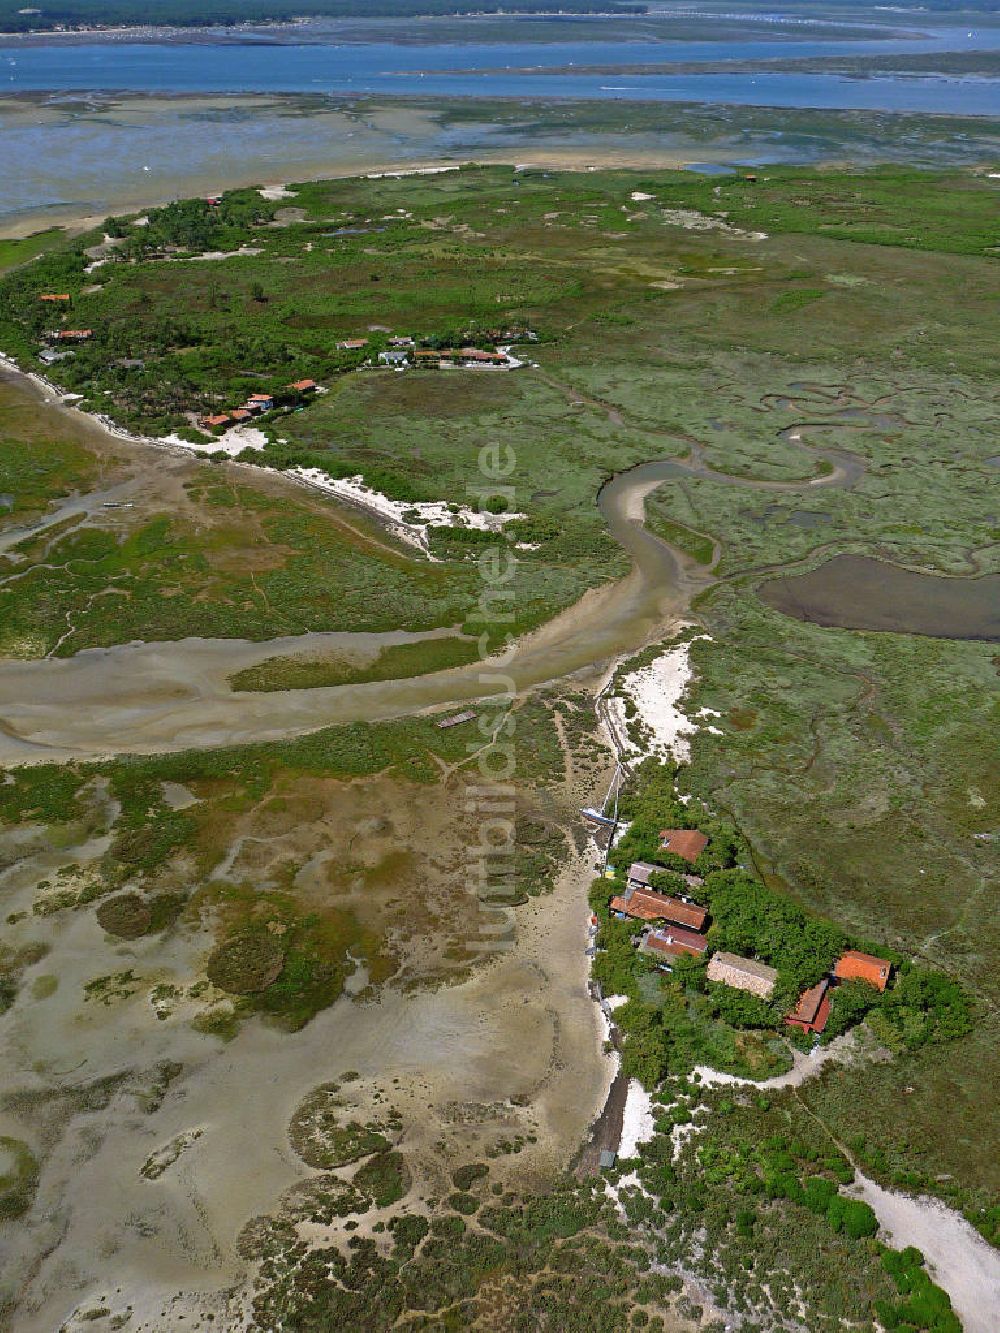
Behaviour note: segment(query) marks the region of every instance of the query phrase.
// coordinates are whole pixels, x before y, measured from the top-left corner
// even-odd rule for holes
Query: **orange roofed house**
[[[856,950],[849,950],[844,953],[835,966],[833,974],[838,980],[863,980],[881,992],[885,990],[890,976],[891,962]]]
[[[660,831],[660,850],[666,851],[679,856],[693,864],[708,845],[709,839],[706,835],[696,830],[665,829]]]
[[[609,905],[612,912],[638,920],[650,922],[662,920],[672,922],[687,929],[699,932],[704,929],[708,914],[704,908],[649,889],[630,885],[623,894],[612,898]]]
[[[806,1032],[821,1033],[825,1028],[830,1012],[829,979],[825,978],[816,985],[803,992],[794,1011],[785,1017],[785,1023]]]
[[[704,935],[678,926],[669,925],[651,929],[645,932],[639,948],[639,952],[662,961],[674,957],[683,955],[698,957],[704,955],[707,949],[707,941]]]

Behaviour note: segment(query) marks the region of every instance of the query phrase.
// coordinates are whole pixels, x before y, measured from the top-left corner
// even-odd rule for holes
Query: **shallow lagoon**
[[[945,577],[917,572],[867,557],[841,554],[806,574],[782,577],[762,583],[758,593],[767,604],[795,618],[824,626],[926,635],[943,638],[1000,641],[1000,574],[975,578]]]

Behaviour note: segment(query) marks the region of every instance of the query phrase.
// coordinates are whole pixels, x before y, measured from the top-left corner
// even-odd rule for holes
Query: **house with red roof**
[[[890,961],[852,949],[845,952],[835,965],[833,975],[839,980],[849,980],[858,979],[866,982],[881,992],[885,990],[890,976],[891,968]]]
[[[805,1032],[821,1033],[825,1028],[830,1012],[830,983],[828,978],[824,978],[816,985],[808,989],[801,994],[795,1009],[785,1017],[785,1024]]]
[[[650,922],[657,921],[666,921],[697,932],[703,931],[708,918],[707,909],[671,896],[630,884],[623,893],[612,898],[609,905],[611,911],[623,917]]]
[[[707,941],[704,935],[678,926],[670,925],[651,929],[644,932],[639,948],[639,952],[655,959],[663,965],[668,967],[670,958],[681,956],[703,957],[707,949]]]
[[[693,864],[709,843],[709,837],[697,830],[666,829],[660,831],[660,849],[679,856]]]

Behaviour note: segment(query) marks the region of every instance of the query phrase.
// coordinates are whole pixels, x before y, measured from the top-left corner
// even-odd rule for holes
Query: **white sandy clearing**
[[[190,257],[186,262],[220,261],[236,257],[254,257],[263,253],[263,248],[245,245],[238,249],[226,252],[220,251],[207,252]]]
[[[499,532],[505,523],[524,515],[517,512],[495,514],[474,510],[467,506],[459,506],[454,510],[445,502],[408,502],[396,501],[366,485],[361,474],[349,478],[334,479],[318,468],[290,468],[285,475],[294,477],[315,488],[376,515],[400,539],[428,553],[428,528],[438,525],[453,526]]]
[[[995,1333],[1000,1302],[1000,1256],[960,1214],[929,1196],[912,1196],[885,1190],[858,1171],[854,1184],[845,1189],[845,1193],[863,1199],[875,1212],[881,1228],[897,1247],[915,1246],[925,1256],[929,1273],[949,1295],[966,1333]]]
[[[283,183],[269,185],[261,188],[258,192],[264,200],[271,202],[278,202],[287,199],[297,197],[297,192],[291,190]]]
[[[222,452],[231,457],[236,457],[246,449],[263,450],[269,439],[262,430],[254,427],[236,425],[230,428],[217,438],[200,443],[195,443],[173,434],[156,438],[155,443],[178,446],[196,453],[207,453]]]
[[[620,682],[617,692],[607,700],[620,737],[628,737],[624,696],[631,698],[649,734],[648,743],[644,748],[627,738],[624,742],[628,752],[635,756],[651,754],[685,763],[690,757],[690,735],[698,728],[681,710],[679,704],[692,677],[688,643],[667,650],[650,665],[628,675]]]
[[[655,1130],[651,1096],[637,1079],[630,1079],[623,1116],[623,1126],[619,1149],[619,1157],[627,1159],[639,1156],[639,1146],[653,1138]]]
[[[442,165],[368,173],[366,178],[371,180],[399,178],[411,176],[431,175],[457,171],[461,168],[457,165]]]

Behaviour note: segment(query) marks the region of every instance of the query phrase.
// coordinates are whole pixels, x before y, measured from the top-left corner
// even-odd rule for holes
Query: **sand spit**
[[[366,485],[362,475],[344,479],[334,479],[320,469],[297,467],[288,470],[286,474],[340,501],[362,509],[379,519],[392,535],[425,553],[429,552],[428,530],[433,526],[454,526],[483,531],[501,532],[505,523],[525,516],[515,512],[495,514],[445,502],[407,502],[395,501]]]

